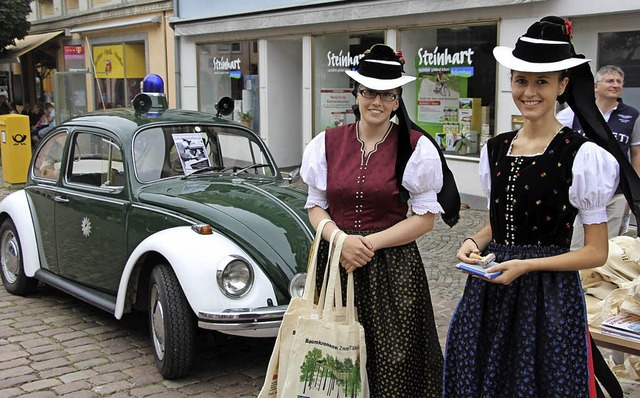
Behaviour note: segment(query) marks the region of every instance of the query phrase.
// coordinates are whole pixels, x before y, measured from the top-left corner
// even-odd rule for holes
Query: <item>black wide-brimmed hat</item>
[[[501,65],[519,72],[548,72],[565,70],[589,62],[589,59],[576,57],[571,41],[571,23],[559,17],[550,16],[544,18],[530,26],[526,33],[518,39],[514,48],[502,46],[495,47],[493,51],[494,56]]]
[[[414,76],[404,75],[404,59],[401,52],[397,52],[387,45],[381,44],[377,44],[368,49],[364,54],[355,70],[348,70],[344,72],[357,82],[370,89],[377,90],[388,90],[399,87],[416,79]]]

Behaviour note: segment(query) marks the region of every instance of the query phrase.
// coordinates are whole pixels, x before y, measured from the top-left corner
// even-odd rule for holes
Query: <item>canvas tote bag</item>
[[[339,257],[346,234],[342,233],[338,236],[330,261],[330,272],[327,284],[326,296],[321,316],[299,317],[287,368],[282,397],[326,398],[331,397],[359,397],[364,398],[369,396],[368,383],[366,371],[366,351],[364,329],[356,320],[354,300],[354,290],[353,273],[348,273],[346,312],[346,317],[335,316],[342,313],[342,304],[339,271]]]
[[[318,249],[324,227],[332,220],[324,219],[318,225],[316,233],[309,252],[307,270],[307,274],[303,296],[292,298],[283,317],[269,362],[263,386],[257,398],[269,398],[282,397],[282,390],[286,373],[286,363],[288,363],[290,349],[299,317],[304,316],[318,315],[321,310],[314,303],[316,286],[315,282],[316,274]],[[334,237],[339,232],[337,228],[331,236],[329,251],[331,252]],[[320,295],[320,300],[324,302],[325,290],[324,285]],[[324,279],[328,278],[326,274],[327,266]]]

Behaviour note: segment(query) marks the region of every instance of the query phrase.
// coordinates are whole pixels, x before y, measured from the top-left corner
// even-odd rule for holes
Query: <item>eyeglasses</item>
[[[398,95],[390,92],[383,92],[367,89],[363,89],[359,90],[359,92],[362,97],[368,99],[375,99],[378,95],[382,101],[389,102],[395,101],[398,97]]]

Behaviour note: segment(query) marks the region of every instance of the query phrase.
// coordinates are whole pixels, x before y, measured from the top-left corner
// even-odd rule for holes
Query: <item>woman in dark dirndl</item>
[[[606,262],[608,249],[606,205],[618,185],[619,164],[610,153],[578,133],[562,126],[555,117],[556,100],[564,96],[575,68],[586,67],[589,60],[576,56],[571,40],[569,23],[558,17],[547,17],[535,23],[517,41],[515,48],[495,47],[494,55],[498,62],[511,70],[512,98],[525,120],[522,128],[495,136],[482,149],[479,169],[481,184],[488,196],[489,222],[481,230],[464,240],[457,254],[459,260],[473,264],[475,255],[495,253],[497,263],[488,267],[488,271],[501,271],[502,275],[492,280],[476,277],[468,277],[463,296],[453,316],[448,335],[445,356],[444,397],[594,397],[596,393],[584,298],[578,270],[600,266]],[[585,247],[569,252],[573,225],[575,217],[585,225]],[[571,81],[572,85],[594,84],[584,79]]]
[[[443,357],[437,334],[425,269],[415,240],[433,229],[435,217],[444,211],[437,196],[444,186],[454,187],[452,178],[443,177],[443,168],[448,170],[439,150],[429,137],[414,129],[401,100],[402,86],[416,78],[404,75],[402,54],[381,43],[367,51],[355,70],[345,71],[355,82],[354,93],[359,119],[354,123],[329,129],[318,134],[305,149],[301,170],[301,175],[309,190],[306,206],[311,223],[316,227],[323,218],[334,221],[325,227],[319,253],[317,282],[321,282],[327,257],[328,241],[333,230],[338,228],[348,235],[340,256],[342,278],[353,271],[355,285],[355,302],[359,319],[365,330],[367,357],[366,364],[371,397],[437,397],[441,396]],[[447,211],[449,217],[458,218],[459,200],[456,189],[449,204],[457,202],[458,208]],[[407,218],[409,197],[412,215]],[[398,114],[398,125],[390,120]]]

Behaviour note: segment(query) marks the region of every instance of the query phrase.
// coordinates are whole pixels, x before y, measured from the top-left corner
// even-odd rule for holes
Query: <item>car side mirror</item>
[[[299,180],[300,178],[300,167],[295,167],[294,169],[288,172],[282,173],[283,179],[289,183],[291,184],[292,183]]]

